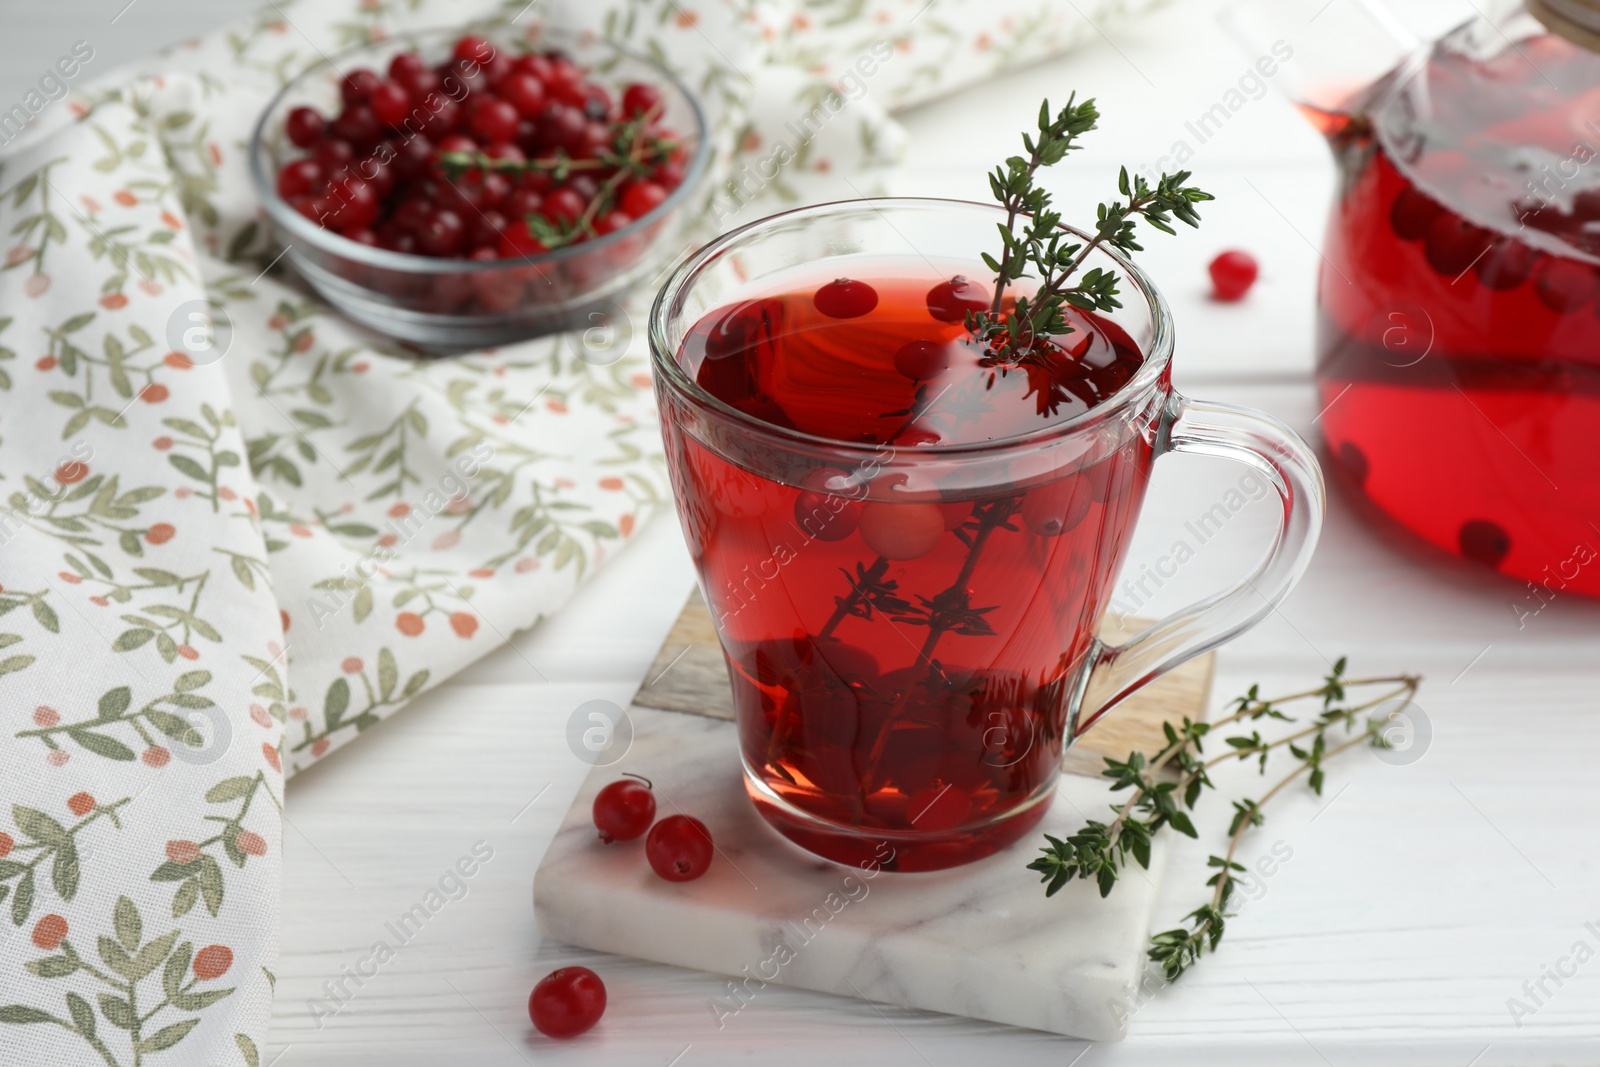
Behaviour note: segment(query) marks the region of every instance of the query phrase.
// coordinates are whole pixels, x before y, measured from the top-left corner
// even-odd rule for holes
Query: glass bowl
[[[706,175],[709,148],[702,108],[681,81],[661,64],[591,35],[568,34],[546,26],[527,30],[494,23],[401,33],[324,59],[285,85],[266,107],[251,137],[251,178],[287,260],[324,299],[353,320],[396,339],[437,352],[461,351],[509,343],[547,333],[609,321],[621,300],[678,253],[686,206]],[[308,104],[328,116],[337,114],[342,73],[362,66],[383,73],[394,54],[415,49],[432,66],[448,59],[454,41],[467,32],[477,34],[510,56],[558,48],[619,98],[623,86],[638,80],[658,87],[663,103],[662,123],[685,142],[684,179],[657,208],[615,232],[532,256],[485,261],[426,257],[367,246],[348,239],[300,214],[276,192],[276,174],[283,164],[306,153],[287,140],[283,121],[292,108]],[[370,152],[358,156],[354,167],[376,163]],[[456,101],[470,102],[470,91]]]

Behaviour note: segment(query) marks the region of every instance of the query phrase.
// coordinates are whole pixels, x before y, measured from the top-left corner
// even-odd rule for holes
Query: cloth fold
[[[107,78],[48,110],[0,159],[0,626],[0,1061],[33,1064],[262,1063],[273,978],[284,781],[561,605],[651,517],[669,508],[642,339],[650,293],[634,294],[625,356],[602,366],[573,337],[554,337],[448,360],[422,359],[342,320],[283,269],[249,187],[246,144],[256,116],[282,82],[322,57],[399,30],[496,16],[518,31],[538,20],[603,35],[665,61],[705,99],[720,162],[698,210],[705,233],[730,213],[807,199],[818,176],[848,173],[864,186],[896,160],[904,140],[888,111],[1095,34],[1083,16],[1037,0],[704,0],[328,3],[275,3],[236,25]],[[197,366],[182,338],[211,318],[222,357]]]

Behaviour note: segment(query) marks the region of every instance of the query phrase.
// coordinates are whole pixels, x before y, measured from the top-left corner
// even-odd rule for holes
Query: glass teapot
[[[1254,54],[1294,52],[1275,81],[1328,139],[1341,179],[1321,251],[1315,369],[1328,465],[1381,512],[1438,547],[1529,583],[1538,605],[1560,590],[1600,597],[1600,156],[1600,0],[1525,0],[1461,26],[1432,43],[1420,43],[1376,0],[1252,0],[1223,16],[1228,29]]]

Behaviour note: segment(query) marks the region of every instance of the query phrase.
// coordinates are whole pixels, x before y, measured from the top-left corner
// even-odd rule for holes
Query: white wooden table
[[[1562,597],[1518,629],[1522,585],[1477,574],[1362,524],[1336,493],[1319,554],[1304,582],[1279,613],[1219,656],[1218,701],[1259,680],[1267,692],[1299,688],[1347,653],[1357,673],[1422,672],[1433,742],[1419,762],[1395,768],[1359,752],[1331,768],[1328,796],[1286,795],[1245,852],[1293,851],[1231,927],[1220,953],[1138,1011],[1126,1042],[1105,1046],[770,987],[719,1032],[706,1002],[724,991],[719,977],[580,952],[542,941],[533,927],[529,884],[539,858],[586,770],[563,741],[568,713],[590,698],[627,702],[693,581],[675,521],[663,516],[555,621],[524,635],[293,784],[288,799],[278,992],[269,1057],[282,1067],[345,1064],[413,1065],[838,1063],[899,1065],[1036,1064],[1545,1064],[1600,1061],[1600,962],[1587,962],[1518,1027],[1506,1004],[1580,941],[1600,951],[1600,847],[1589,814],[1600,806],[1600,604]],[[1314,436],[1317,405],[1309,380],[1312,282],[1333,173],[1317,137],[1275,96],[1249,103],[1197,152],[1192,167],[1218,197],[1201,232],[1153,244],[1144,261],[1170,297],[1178,322],[1177,384],[1195,395],[1261,406]],[[1212,0],[1181,0],[1166,15],[1061,61],[1025,71],[908,114],[913,157],[897,193],[984,197],[981,168],[1010,152],[1044,94],[1061,101],[1072,88],[1100,97],[1108,128],[1059,181],[1064,200],[1086,211],[1111,187],[1117,163],[1153,164],[1248,66],[1214,25]],[[494,857],[339,1013],[318,1023],[307,1006],[480,840]],[[600,969],[611,996],[603,1026],[579,1042],[554,1046],[528,1027],[525,999],[537,977],[566,962]],[[1146,508],[1132,566],[1165,553],[1181,527],[1237,482],[1238,470],[1182,457],[1163,462]],[[1144,611],[1175,606],[1224,583],[1252,562],[1273,521],[1264,504],[1243,511]],[[205,0],[141,0],[106,41],[118,51],[200,31],[233,11]],[[77,38],[75,12],[32,6],[0,47],[0,88],[25,82],[26,59]],[[1245,305],[1224,308],[1206,301],[1204,263],[1228,245],[1254,251],[1265,275]],[[1198,844],[1175,857],[1161,916],[1170,925],[1199,901],[1204,862],[1227,817],[1215,809]],[[1397,6],[1424,28],[1462,4]],[[1247,772],[1220,777],[1223,788],[1257,789]]]

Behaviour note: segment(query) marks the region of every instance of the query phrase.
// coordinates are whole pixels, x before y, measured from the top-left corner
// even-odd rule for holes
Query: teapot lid
[[[1525,0],[1526,9],[1551,31],[1592,51],[1600,52],[1600,0]]]

